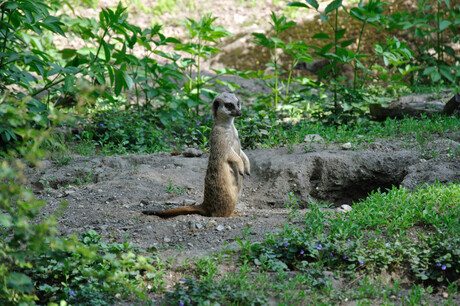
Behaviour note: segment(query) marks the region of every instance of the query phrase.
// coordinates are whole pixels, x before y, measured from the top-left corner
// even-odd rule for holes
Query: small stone
[[[447,292],[443,292],[442,294],[443,298],[447,298],[446,299],[450,296],[449,295]]]
[[[196,229],[202,229],[203,227],[204,226],[200,223],[196,223],[195,226]]]
[[[193,247],[194,245],[191,243],[187,243],[187,244],[189,247]]]
[[[349,142],[346,143],[341,146],[343,148],[341,149],[348,150],[352,148],[352,144]]]
[[[347,204],[343,204],[342,206],[341,204],[341,208],[346,211],[347,211],[347,212],[352,210],[352,207],[351,206]]]
[[[217,226],[217,222],[215,220],[211,220],[207,223],[206,228],[216,227]]]
[[[304,141],[305,142],[319,142],[325,140],[318,134],[309,134],[305,136]]]
[[[171,239],[167,237],[164,237],[163,241],[164,239],[164,242],[168,243],[171,242]]]
[[[104,191],[102,189],[98,189],[97,191],[98,193],[102,193]]]
[[[67,195],[69,195],[75,193],[75,190],[66,190],[63,192]]]
[[[223,231],[224,230],[224,226],[220,225],[219,224],[216,228],[217,231]]]
[[[230,231],[231,230],[232,230],[231,226],[227,226],[226,229]]]
[[[203,151],[193,148],[186,148],[182,153],[183,156],[188,157],[199,157],[203,155]]]
[[[115,296],[116,299],[120,299],[121,298],[121,294],[119,293],[118,292]]]
[[[183,204],[188,206],[195,205],[197,202],[195,200],[189,199],[184,199],[183,202]]]

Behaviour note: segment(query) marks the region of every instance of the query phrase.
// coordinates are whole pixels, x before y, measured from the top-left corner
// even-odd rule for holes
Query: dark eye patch
[[[225,107],[230,110],[234,109],[234,105],[231,103],[225,103]]]

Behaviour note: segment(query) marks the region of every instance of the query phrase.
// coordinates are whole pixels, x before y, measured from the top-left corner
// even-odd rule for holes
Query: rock
[[[352,207],[346,204],[341,205],[339,208],[336,209],[337,212],[344,213],[348,212],[352,210]]]
[[[452,115],[454,114],[460,116],[460,94],[457,93],[457,94],[452,97],[446,104],[443,109],[442,114],[448,115]]]
[[[65,190],[64,192],[67,197],[69,195],[75,193],[75,190]]]
[[[387,118],[396,118],[401,119],[405,116],[412,116],[416,117],[425,114],[429,116],[438,113],[446,111],[445,104],[441,99],[450,93],[445,92],[443,97],[440,99],[436,94],[419,94],[404,96],[395,101],[391,101],[386,107],[380,104],[370,104],[370,113],[378,120],[384,120]]]
[[[217,231],[223,231],[224,230],[224,226],[220,225],[219,224],[216,228]]]
[[[341,149],[348,150],[352,148],[352,144],[349,142],[346,143],[341,146],[343,148]]]
[[[164,242],[168,243],[171,242],[171,239],[167,237],[164,237],[163,241],[164,239]]]
[[[190,199],[184,199],[183,202],[184,205],[189,206],[197,204],[198,203],[194,200]]]
[[[193,148],[186,148],[182,153],[183,156],[188,157],[199,157],[203,155],[203,151]]]
[[[207,223],[206,228],[210,228],[215,227],[217,226],[217,222],[215,220],[211,220]]]
[[[320,142],[324,140],[319,134],[309,134],[305,136],[304,141],[305,142]]]

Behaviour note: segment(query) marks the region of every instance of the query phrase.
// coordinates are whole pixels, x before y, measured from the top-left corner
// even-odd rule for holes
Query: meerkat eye
[[[230,110],[234,109],[234,105],[231,103],[225,103],[225,107]]]

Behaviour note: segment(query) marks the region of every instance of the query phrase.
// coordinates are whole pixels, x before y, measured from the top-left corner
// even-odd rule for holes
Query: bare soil
[[[360,150],[343,150],[340,145],[309,144],[307,153],[303,145],[291,148],[259,149],[247,152],[252,168],[252,175],[244,178],[242,195],[237,208],[240,216],[229,218],[209,218],[195,215],[164,219],[154,216],[145,216],[140,211],[146,209],[162,209],[184,205],[193,205],[201,202],[207,161],[207,153],[200,157],[171,156],[167,153],[147,155],[99,156],[73,156],[67,165],[59,165],[57,160],[44,160],[41,168],[28,168],[30,183],[38,198],[45,200],[47,204],[43,211],[44,216],[54,213],[63,200],[69,204],[58,219],[59,229],[63,235],[85,232],[92,228],[107,238],[122,241],[126,239],[145,248],[156,246],[166,255],[176,255],[180,253],[178,245],[186,257],[200,256],[219,251],[225,243],[236,248],[235,236],[241,236],[243,230],[248,227],[254,240],[262,240],[266,233],[276,231],[287,221],[288,211],[285,207],[289,200],[289,192],[302,203],[301,208],[307,208],[310,201],[324,201],[335,205],[348,204],[352,206],[353,202],[365,197],[372,190],[389,188],[393,185],[414,188],[424,183],[433,183],[437,180],[444,183],[460,181],[460,158],[448,154],[460,145],[460,133],[453,133],[433,140],[432,144],[438,152],[437,158],[429,160],[421,159],[418,149],[405,149],[405,143],[375,142]]]

